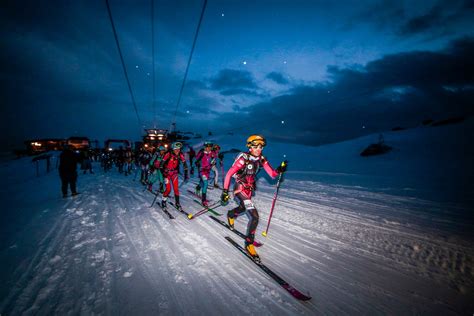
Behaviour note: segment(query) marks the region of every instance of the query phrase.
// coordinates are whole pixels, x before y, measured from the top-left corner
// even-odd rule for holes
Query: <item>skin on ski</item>
[[[212,209],[213,208],[206,207],[207,211],[217,216],[221,216],[222,214],[219,213]],[[193,201],[202,206],[203,206],[200,201],[197,200],[193,200]],[[210,203],[211,205],[214,203]]]
[[[231,229],[228,224],[221,220],[211,215],[209,217],[215,221],[228,229],[233,232],[240,237],[244,239],[246,238],[246,235],[239,231],[235,229]],[[260,247],[264,245],[258,241],[254,241],[253,244],[256,247]]]
[[[225,239],[227,240],[236,248],[254,263],[264,272],[281,286],[289,293],[294,297],[299,300],[303,301],[307,301],[311,299],[311,297],[305,295],[293,287],[289,284],[283,279],[259,261],[257,261],[249,254],[244,250],[244,248],[237,243],[230,237],[226,236]]]
[[[182,209],[178,209],[174,203],[170,201],[171,202],[167,202],[175,208],[175,209],[184,214],[187,216],[189,216],[189,213],[187,212]]]

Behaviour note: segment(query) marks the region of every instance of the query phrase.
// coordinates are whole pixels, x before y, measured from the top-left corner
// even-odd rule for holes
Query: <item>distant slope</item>
[[[452,202],[473,203],[474,189],[474,119],[470,118],[461,123],[437,127],[427,126],[399,131],[390,131],[383,134],[386,144],[393,147],[392,151],[383,155],[367,157],[361,157],[360,153],[370,144],[378,141],[379,134],[374,134],[343,142],[316,147],[287,143],[275,143],[269,142],[263,153],[274,166],[284,159],[290,160],[288,177],[318,181],[319,180],[339,184],[355,185],[400,194]],[[219,143],[224,151],[235,148],[246,150],[244,138],[240,139],[234,136],[226,136],[212,139]],[[235,154],[227,154],[225,164],[230,165]]]

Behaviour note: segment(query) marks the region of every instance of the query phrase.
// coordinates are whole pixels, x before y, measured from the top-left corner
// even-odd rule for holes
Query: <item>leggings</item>
[[[169,195],[171,191],[171,186],[173,186],[173,188],[175,196],[179,196],[178,179],[178,174],[177,172],[175,173],[171,173],[167,174],[164,181],[165,181],[165,185],[166,187],[164,194],[163,192],[163,198],[167,198]]]
[[[257,210],[251,200],[251,191],[249,195],[247,190],[238,192],[235,196],[239,202],[239,206],[229,211],[228,216],[236,218],[241,215],[245,213],[249,219],[248,225],[247,226],[247,230],[246,243],[249,244],[253,243],[255,238],[255,233],[258,225],[259,219],[259,215]]]

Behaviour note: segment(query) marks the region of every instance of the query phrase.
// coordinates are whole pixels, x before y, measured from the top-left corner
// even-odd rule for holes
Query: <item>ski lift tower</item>
[[[145,129],[146,134],[143,137],[143,145],[147,150],[151,150],[160,146],[160,145],[164,145],[167,149],[169,144],[168,135],[168,131],[163,129],[156,129],[152,128],[154,129]]]

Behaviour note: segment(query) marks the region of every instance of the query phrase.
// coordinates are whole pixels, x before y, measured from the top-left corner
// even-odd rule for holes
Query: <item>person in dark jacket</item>
[[[70,147],[66,147],[62,152],[60,156],[59,170],[59,174],[61,179],[63,197],[68,197],[68,185],[70,186],[72,197],[78,194],[76,189],[77,173],[77,165],[79,161],[79,157],[74,153]]]

